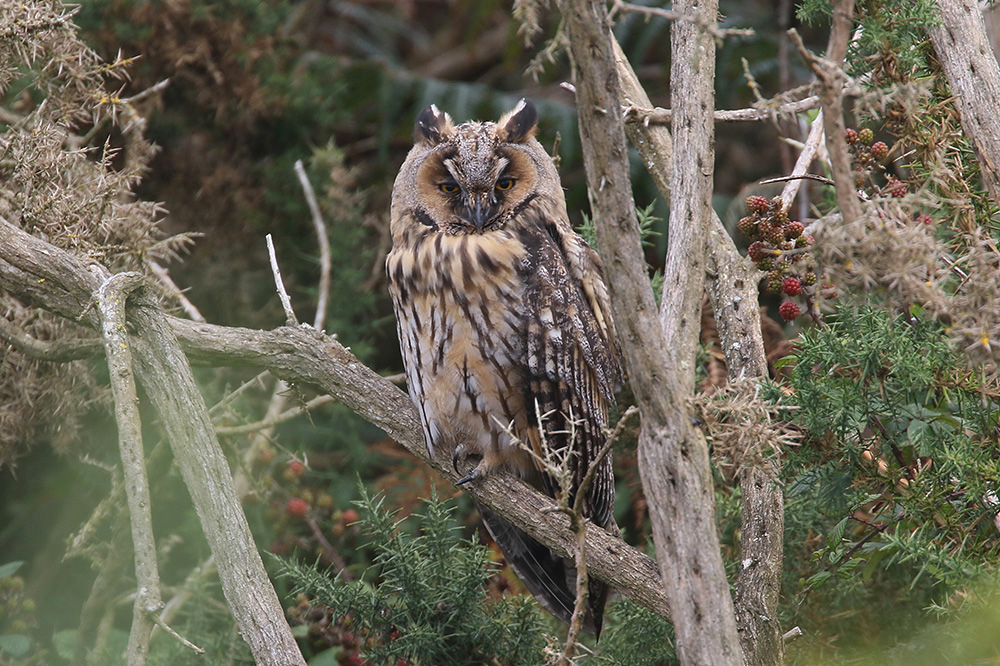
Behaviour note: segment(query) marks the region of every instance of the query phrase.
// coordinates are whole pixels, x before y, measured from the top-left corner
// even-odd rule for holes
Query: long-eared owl
[[[419,410],[429,454],[442,449],[450,453],[456,469],[471,469],[460,484],[500,469],[510,469],[552,497],[567,491],[571,497],[606,440],[607,413],[622,375],[609,302],[598,255],[571,228],[556,166],[535,137],[538,111],[524,99],[496,122],[455,124],[432,104],[417,116],[414,145],[395,180],[391,209],[392,249],[387,258],[387,272],[410,395]],[[575,602],[575,567],[481,505],[483,521],[519,578],[548,611],[568,622]],[[585,497],[585,515],[597,525],[614,532],[614,481],[610,456],[603,460]],[[607,587],[593,579],[585,628],[599,634]],[[549,453],[566,454],[573,482],[565,489],[537,462]]]

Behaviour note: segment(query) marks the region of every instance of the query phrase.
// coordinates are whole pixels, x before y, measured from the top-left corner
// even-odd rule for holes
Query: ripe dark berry
[[[892,179],[887,182],[886,187],[889,191],[890,195],[897,198],[902,197],[906,194],[906,185],[896,179]]]
[[[739,219],[738,227],[741,233],[746,236],[752,238],[757,235],[757,220],[751,216],[747,216]]]
[[[779,313],[785,321],[790,321],[798,317],[801,313],[800,307],[794,301],[783,301],[779,307]]]
[[[848,128],[845,132],[845,139],[848,144],[852,144],[858,141],[858,132],[852,128]]]
[[[750,211],[762,214],[767,212],[769,207],[768,201],[765,197],[757,195],[752,195],[747,198],[746,203],[747,209]]]
[[[881,161],[885,160],[888,155],[889,149],[887,145],[884,142],[880,141],[875,143],[871,146],[871,154],[876,160]]]
[[[787,238],[792,239],[798,238],[804,232],[804,225],[799,221],[792,221],[787,224],[785,228],[785,234]]]
[[[309,504],[304,500],[300,498],[292,498],[287,502],[286,511],[289,516],[298,517],[302,517],[308,512]]]
[[[858,138],[860,142],[866,145],[870,145],[874,139],[873,131],[869,128],[862,128],[857,134]]]
[[[748,251],[748,255],[752,261],[757,262],[766,257],[767,245],[760,241],[756,241],[749,246]]]
[[[798,277],[785,277],[782,284],[782,291],[789,296],[795,296],[802,292],[802,285]]]

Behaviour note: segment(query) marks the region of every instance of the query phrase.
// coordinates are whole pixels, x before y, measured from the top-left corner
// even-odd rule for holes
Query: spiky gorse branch
[[[793,405],[776,404],[772,399],[761,394],[761,384],[758,379],[746,380],[731,380],[724,386],[709,393],[699,393],[695,398],[708,435],[711,440],[713,457],[726,473],[736,477],[743,468],[758,466],[781,457],[800,445],[801,432],[789,425],[792,411],[798,408]]]
[[[190,240],[185,235],[166,238],[157,226],[165,211],[157,203],[138,201],[132,194],[154,151],[143,135],[144,122],[120,92],[130,59],[120,57],[106,64],[78,38],[70,9],[53,0],[31,0],[0,5],[0,140],[0,215],[56,246],[100,262],[112,270],[150,271],[148,262],[174,260]],[[0,395],[5,396],[0,414],[0,466],[16,458],[19,443],[40,437],[64,444],[72,441],[76,420],[96,394],[86,363],[38,366],[32,359],[11,356],[0,371]],[[78,327],[54,316],[22,306],[8,294],[0,295],[0,309],[9,322],[31,337],[43,340],[80,336]],[[122,129],[123,145],[112,146],[105,138],[115,124]],[[32,418],[42,410],[47,418]]]

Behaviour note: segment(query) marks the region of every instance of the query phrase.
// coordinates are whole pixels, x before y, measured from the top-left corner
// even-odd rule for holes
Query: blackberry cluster
[[[907,193],[906,185],[892,175],[886,175],[885,163],[890,151],[889,146],[882,141],[874,141],[874,133],[869,127],[858,130],[848,128],[845,132],[845,138],[850,151],[854,168],[853,174],[856,189],[866,197],[888,195],[899,198]],[[884,186],[879,186],[875,183],[882,180],[881,176],[884,176],[885,182]]]
[[[737,227],[751,242],[747,253],[761,271],[766,271],[765,290],[771,293],[782,293],[789,297],[803,295],[810,302],[818,279],[814,271],[815,264],[809,250],[814,243],[813,237],[804,233],[804,226],[800,221],[789,220],[780,197],[769,200],[763,196],[753,195],[746,199],[748,215],[740,219]],[[793,301],[787,299],[779,307],[779,312],[786,321],[790,321],[801,315],[801,307]]]

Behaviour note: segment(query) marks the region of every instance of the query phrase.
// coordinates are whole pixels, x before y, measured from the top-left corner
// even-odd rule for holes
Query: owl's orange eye
[[[498,190],[504,191],[512,189],[516,182],[515,178],[508,177],[504,176],[506,177],[502,177],[496,182],[495,187]]]
[[[439,190],[444,193],[449,194],[453,194],[459,191],[460,188],[457,184],[449,182],[439,184]]]

